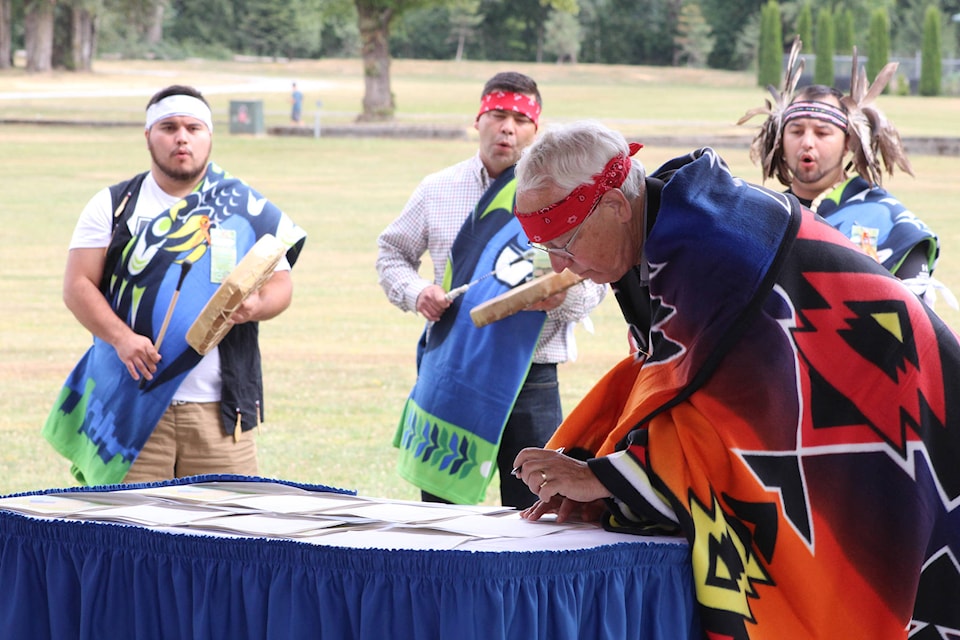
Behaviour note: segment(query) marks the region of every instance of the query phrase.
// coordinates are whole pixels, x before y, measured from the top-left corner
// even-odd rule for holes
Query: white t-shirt
[[[98,192],[85,206],[75,227],[69,248],[108,248],[112,234],[112,201],[108,187]],[[221,398],[221,379],[219,349],[214,347],[186,377],[174,396],[174,401],[205,402],[219,402]],[[178,201],[179,197],[172,196],[163,191],[153,178],[152,173],[148,173],[141,186],[133,214],[129,218],[128,226],[133,234],[142,225],[148,223]]]

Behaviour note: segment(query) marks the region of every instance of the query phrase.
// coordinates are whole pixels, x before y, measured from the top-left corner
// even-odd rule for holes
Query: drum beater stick
[[[445,296],[447,300],[451,302],[467,291],[472,286],[487,278],[495,275],[501,270],[512,266],[524,260],[530,260],[535,250],[530,249],[508,263],[500,266],[489,272],[470,282],[450,290]]]
[[[162,343],[175,307],[185,278],[192,266],[192,262],[185,260],[181,265],[181,272],[175,289],[173,293],[156,340],[154,345],[158,353]],[[142,378],[139,385],[142,390],[146,383],[146,378]]]

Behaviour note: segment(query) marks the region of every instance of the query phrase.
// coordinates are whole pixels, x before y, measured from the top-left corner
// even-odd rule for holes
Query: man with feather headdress
[[[846,96],[836,88],[815,84],[795,91],[803,69],[803,60],[799,58],[801,42],[797,37],[792,47],[781,92],[769,86],[774,102],[747,112],[737,124],[742,124],[756,115],[768,115],[751,146],[751,159],[762,166],[764,179],[775,177],[804,205],[821,215],[869,255],[902,280],[929,303],[934,302],[936,289],[940,288],[951,305],[955,304],[952,295],[931,278],[939,255],[939,243],[936,234],[905,206],[882,187],[883,168],[892,176],[895,166],[913,176],[913,172],[896,129],[874,103],[897,70],[897,62],[886,65],[869,87],[854,50],[850,94]]]

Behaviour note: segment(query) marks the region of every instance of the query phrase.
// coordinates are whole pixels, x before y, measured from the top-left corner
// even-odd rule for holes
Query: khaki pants
[[[225,435],[220,416],[220,402],[204,403],[174,403],[168,408],[124,478],[125,483],[154,482],[195,475],[224,473],[246,475],[258,475],[257,453],[253,430],[241,433],[237,442],[232,435]]]

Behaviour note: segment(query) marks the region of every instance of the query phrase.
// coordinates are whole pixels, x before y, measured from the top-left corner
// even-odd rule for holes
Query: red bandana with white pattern
[[[601,172],[594,175],[591,182],[579,185],[566,198],[533,212],[525,213],[515,212],[530,241],[540,243],[552,240],[570,231],[583,222],[606,192],[622,185],[628,175],[632,164],[630,158],[644,145],[637,143],[629,143],[629,154],[621,153],[610,160]]]
[[[514,92],[495,90],[482,97],[480,109],[477,115],[477,119],[486,112],[493,110],[511,111],[523,114],[537,126],[539,119],[541,108],[534,97]]]

